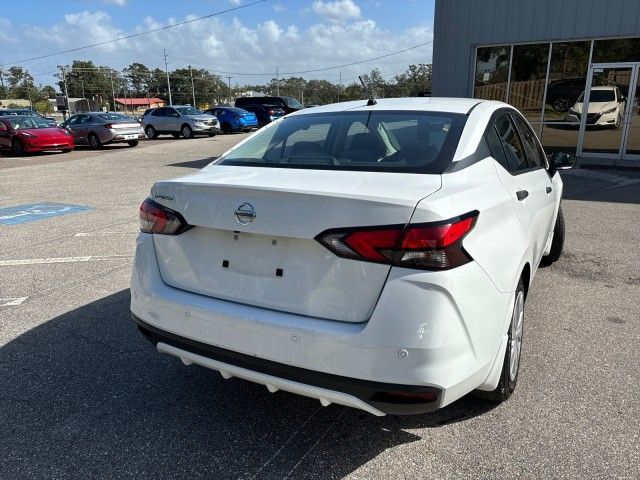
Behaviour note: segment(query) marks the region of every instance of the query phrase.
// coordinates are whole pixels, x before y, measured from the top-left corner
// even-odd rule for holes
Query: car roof
[[[396,98],[376,99],[376,104],[371,106],[367,105],[367,100],[361,100],[337,103],[315,107],[308,108],[291,113],[289,116],[302,115],[312,113],[324,113],[333,112],[356,111],[395,110],[404,110],[432,112],[445,112],[466,114],[476,106],[481,103],[502,103],[484,100],[463,98],[431,97],[407,97],[405,98]]]

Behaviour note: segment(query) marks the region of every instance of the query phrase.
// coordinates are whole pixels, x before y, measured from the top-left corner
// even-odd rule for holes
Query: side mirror
[[[577,156],[574,154],[565,152],[555,151],[548,156],[550,168],[549,168],[551,176],[558,170],[563,170],[570,169],[574,167],[577,161]]]

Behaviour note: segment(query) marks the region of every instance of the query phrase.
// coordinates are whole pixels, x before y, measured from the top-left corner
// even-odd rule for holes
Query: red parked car
[[[64,129],[52,125],[50,121],[31,116],[12,116],[0,117],[0,150],[5,151],[10,151],[15,155],[20,156],[26,153],[54,150],[60,150],[63,152],[70,152],[74,147],[74,140],[72,135]]]

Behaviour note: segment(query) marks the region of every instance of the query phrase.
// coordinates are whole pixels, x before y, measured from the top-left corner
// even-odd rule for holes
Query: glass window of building
[[[598,63],[629,62],[640,62],[640,37],[637,38],[616,39],[608,40],[595,40],[594,45],[592,63]]]
[[[530,123],[538,123],[542,121],[541,116],[545,85],[548,60],[549,43],[541,44],[514,45],[511,69],[510,88],[508,102],[520,110]]]
[[[506,100],[509,65],[511,50],[511,46],[498,46],[494,47],[481,47],[477,49],[474,91],[474,98],[504,101]]]
[[[585,89],[590,54],[591,42],[585,41],[581,42],[568,42],[556,43],[552,45],[544,113],[544,122],[562,122],[567,121],[566,115],[569,110],[576,102]]]

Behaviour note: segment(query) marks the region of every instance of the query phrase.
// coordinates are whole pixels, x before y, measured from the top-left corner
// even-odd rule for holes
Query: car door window
[[[77,115],[70,118],[67,123],[67,126],[71,126],[76,125],[80,122],[82,116],[81,115]]]
[[[529,168],[524,149],[512,119],[507,113],[497,118],[495,122],[495,127],[502,144],[511,172],[516,173]]]
[[[511,171],[511,167],[508,162],[507,157],[504,151],[500,138],[496,129],[495,125],[492,124],[488,130],[485,137],[493,158],[507,171]]]
[[[158,108],[151,113],[152,116],[159,117],[164,117],[166,112],[166,109],[164,108]]]
[[[534,132],[528,122],[518,116],[513,115],[516,124],[521,137],[527,159],[531,168],[546,167],[546,162],[540,148]]]
[[[179,115],[178,111],[172,108],[168,108],[166,111],[166,116],[173,117],[179,117]]]

